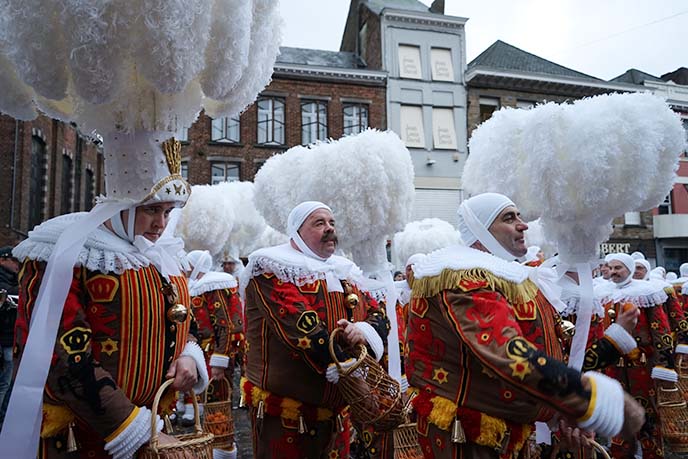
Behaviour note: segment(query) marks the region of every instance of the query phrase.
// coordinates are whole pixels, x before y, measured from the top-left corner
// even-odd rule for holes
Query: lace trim
[[[566,297],[562,296],[561,300],[566,306],[564,310],[559,313],[563,317],[567,317],[578,314],[577,313],[580,302],[580,297],[574,295]],[[593,308],[592,312],[593,316],[604,317],[605,314],[603,305],[599,298],[593,298]]]
[[[244,278],[247,285],[250,278],[259,276],[263,274],[273,274],[281,281],[287,283],[292,283],[298,286],[314,283],[319,280],[325,280],[327,275],[323,272],[314,272],[304,267],[292,266],[287,266],[267,257],[259,257],[254,260],[252,269],[250,275],[245,277],[242,273],[242,289],[245,289]],[[364,278],[356,276],[347,275],[339,280],[345,280],[353,284],[361,290],[366,290]]]
[[[194,282],[190,282],[189,291],[191,296],[198,296],[204,293],[217,290],[236,288],[238,284],[235,278],[228,273],[214,272],[209,272],[199,280]]]

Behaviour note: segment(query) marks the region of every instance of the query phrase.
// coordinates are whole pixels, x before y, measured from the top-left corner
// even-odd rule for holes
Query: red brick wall
[[[301,143],[301,101],[310,97],[327,98],[328,114],[328,138],[339,139],[343,134],[343,126],[342,99],[353,99],[369,102],[369,126],[385,130],[385,87],[334,82],[299,80],[276,77],[262,93],[282,97],[285,101],[285,146],[265,146],[257,144],[257,104],[250,105],[241,116],[240,144],[215,143],[211,141],[211,119],[203,113],[188,132],[189,143],[183,146],[183,158],[188,161],[189,180],[190,184],[206,184],[211,182],[211,166],[208,157],[220,157],[241,161],[241,180],[249,181],[254,179],[257,164],[273,155]]]

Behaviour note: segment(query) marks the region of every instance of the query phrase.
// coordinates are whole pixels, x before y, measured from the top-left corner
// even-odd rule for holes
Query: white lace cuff
[[[671,382],[677,383],[678,379],[678,374],[674,370],[663,367],[657,366],[652,369],[651,376],[653,379]]]
[[[599,435],[605,437],[611,437],[616,435],[622,430],[624,419],[624,393],[619,382],[600,373],[594,372],[587,372],[583,375],[587,377],[592,387],[591,396],[588,408],[584,416],[578,420],[578,426],[586,430],[593,431]]]
[[[214,367],[228,368],[229,364],[229,360],[230,360],[228,356],[220,354],[212,354],[210,358],[209,365],[209,366]]]
[[[678,344],[676,347],[676,348],[675,352],[679,354],[688,354],[688,345],[684,344]]]
[[[105,450],[115,459],[129,459],[133,458],[139,448],[150,440],[151,436],[151,411],[145,407],[135,407],[137,412],[134,418],[120,433],[105,444]],[[163,426],[162,420],[156,416],[157,420],[157,432],[161,431]]]
[[[623,327],[616,323],[612,323],[605,331],[605,335],[619,351],[621,354],[627,354],[637,347],[637,344],[635,340]]]
[[[192,341],[188,341],[185,346],[185,347],[180,356],[187,356],[193,358],[196,363],[198,376],[198,381],[193,387],[194,392],[198,394],[202,393],[208,385],[209,379],[205,359],[202,350],[198,344]]]
[[[384,345],[382,339],[375,329],[367,322],[356,322],[352,324],[357,327],[363,334],[368,344],[372,349],[375,355],[376,360],[379,361],[382,357],[384,353]]]

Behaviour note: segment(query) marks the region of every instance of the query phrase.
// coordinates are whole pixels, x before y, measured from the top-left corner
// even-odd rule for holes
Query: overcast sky
[[[467,58],[469,62],[498,39],[544,58],[587,74],[605,79],[616,77],[630,68],[635,68],[657,76],[688,66],[688,0],[445,0],[445,14],[469,18],[466,26]],[[332,50],[338,51],[350,0],[280,0],[283,17],[286,23],[283,45],[288,46]],[[432,0],[422,0],[428,6]]]

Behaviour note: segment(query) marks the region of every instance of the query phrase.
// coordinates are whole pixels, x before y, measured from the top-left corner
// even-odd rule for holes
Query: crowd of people
[[[151,419],[158,417],[157,430],[163,430],[163,417],[172,414],[182,426],[194,424],[189,389],[202,394],[211,380],[232,379],[234,366],[241,367],[241,403],[249,409],[254,458],[394,457],[393,434],[352,418],[349,402],[337,385],[357,363],[357,346],[364,345],[384,369],[389,346],[400,342],[404,375],[399,383],[416,427],[418,449],[425,458],[588,457],[593,440],[604,442],[614,458],[663,458],[665,447],[658,393],[677,390],[676,358],[688,352],[688,322],[685,315],[688,264],[673,278],[661,267],[653,269],[642,254],[610,254],[595,268],[594,289],[587,293],[575,270],[549,276],[561,262],[525,245],[527,227],[514,203],[506,196],[489,192],[466,199],[458,209],[458,227],[464,244],[410,257],[396,281],[398,336],[392,337],[382,297],[369,293],[370,279],[351,261],[337,252],[338,239],[333,211],[324,203],[309,200],[296,206],[287,217],[288,243],[256,250],[246,263],[223,256],[214,260],[208,251],[182,251],[178,240],[165,231],[171,211],[184,203],[189,193],[173,193],[163,185],[173,180],[189,190],[162,145],[170,172],[152,179],[149,192],[88,234],[71,273],[42,399],[43,411],[38,458],[130,458],[151,439]],[[51,279],[47,266],[59,238],[79,216],[66,215],[42,223],[16,249],[0,249],[0,275],[6,295],[18,295],[18,305],[8,296],[1,311],[3,360],[0,397],[8,406],[13,359],[17,368],[31,341],[32,315],[44,283]],[[159,414],[150,411],[155,392],[166,379],[173,379],[177,398],[168,400]],[[582,367],[571,366],[574,330],[587,332]],[[586,295],[592,296],[592,315],[579,310]],[[173,435],[159,433],[162,445],[178,442]],[[15,399],[26,393],[19,379],[13,391]],[[329,343],[333,330],[341,329],[341,339]],[[227,400],[230,392],[213,396]]]

